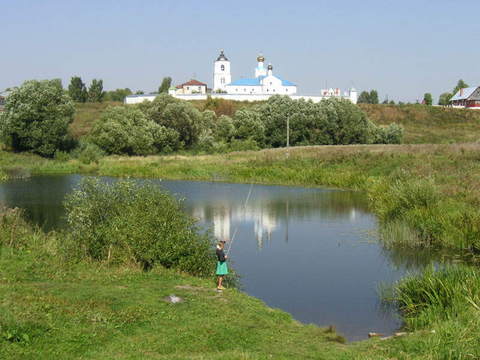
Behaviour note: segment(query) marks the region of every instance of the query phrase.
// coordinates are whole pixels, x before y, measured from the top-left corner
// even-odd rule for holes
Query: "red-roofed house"
[[[175,90],[175,94],[179,95],[200,94],[206,94],[207,92],[207,84],[201,82],[193,79],[180,85],[177,85]]]

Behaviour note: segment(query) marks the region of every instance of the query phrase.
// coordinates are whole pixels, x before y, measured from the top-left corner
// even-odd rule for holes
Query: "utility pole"
[[[288,159],[289,156],[289,116],[287,116],[287,129],[286,146],[286,155]]]

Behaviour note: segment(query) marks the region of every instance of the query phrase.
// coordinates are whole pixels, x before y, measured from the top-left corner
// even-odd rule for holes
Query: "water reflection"
[[[198,201],[189,197],[187,208],[196,218],[202,222],[213,224],[214,235],[217,239],[228,241],[232,236],[235,230],[232,224],[249,223],[253,224],[253,230],[258,249],[262,249],[264,241],[271,241],[273,233],[278,229],[280,224],[284,224],[284,240],[288,243],[289,235],[288,224],[292,221],[311,221],[319,218],[331,220],[345,219],[354,223],[358,217],[367,214],[367,208],[363,195],[355,192],[329,191],[314,189],[297,189],[293,191],[287,187],[264,187],[260,185],[255,186],[252,197],[247,199],[249,190],[247,185],[236,184],[242,189],[231,190],[230,185],[222,184],[228,187],[222,192],[217,188],[215,195],[207,201]],[[173,186],[176,191],[180,191],[184,195],[185,190]],[[173,185],[168,182],[162,183],[169,189]],[[207,187],[202,191],[208,191]]]

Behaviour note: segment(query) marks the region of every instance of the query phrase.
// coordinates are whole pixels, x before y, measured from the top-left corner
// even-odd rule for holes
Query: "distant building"
[[[214,64],[214,83],[213,90],[235,95],[273,95],[277,94],[286,95],[294,95],[297,91],[296,85],[289,81],[273,75],[273,67],[271,63],[265,68],[265,59],[263,55],[257,56],[257,65],[254,78],[241,78],[232,82],[228,82],[231,78],[230,69],[230,61],[225,57],[223,49]]]
[[[230,61],[222,50],[214,62],[213,81],[213,85],[212,89],[207,89],[207,84],[194,80],[185,83],[169,89],[168,93],[174,97],[185,100],[205,100],[210,96],[213,100],[218,98],[239,101],[265,101],[274,95],[285,95],[295,100],[301,99],[319,102],[325,99],[335,98],[348,100],[355,104],[357,103],[357,92],[354,87],[342,92],[339,88],[322,89],[320,93],[309,95],[297,95],[297,85],[274,74],[272,65],[265,66],[265,59],[263,55],[257,56],[257,65],[255,69],[255,74],[253,78],[242,78],[232,81],[231,69],[231,65]],[[147,95],[130,95],[125,98],[125,104],[131,104],[140,103],[146,100],[151,101],[155,98],[156,94],[151,94]]]
[[[169,90],[169,94],[172,95],[183,95],[202,94],[206,94],[207,92],[207,84],[206,84],[194,79],[191,80],[177,86],[173,89],[172,88]]]
[[[469,108],[473,108],[480,109],[480,86],[478,87],[472,87],[460,89],[454,96],[450,99],[452,106],[457,107]]]

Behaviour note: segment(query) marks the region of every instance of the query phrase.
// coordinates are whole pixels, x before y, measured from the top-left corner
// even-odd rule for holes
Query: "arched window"
[[[225,71],[225,67],[222,63],[221,67],[221,71]]]
[[[222,77],[221,80],[221,84],[224,84],[225,82],[225,78]]]

